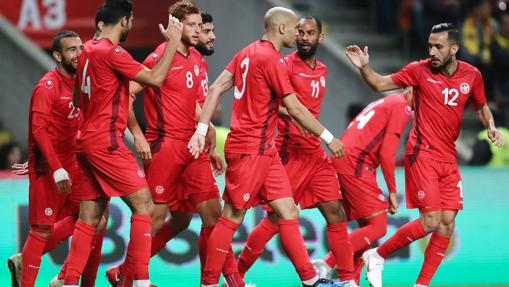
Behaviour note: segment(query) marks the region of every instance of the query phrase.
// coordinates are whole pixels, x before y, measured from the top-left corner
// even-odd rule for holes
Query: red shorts
[[[77,164],[74,169],[68,168],[72,184],[71,193],[69,194],[64,194],[59,192],[53,178],[52,174],[48,173],[38,175],[34,174],[29,174],[29,224],[34,225],[52,225],[67,216],[78,216],[80,203],[76,195],[81,189],[79,172],[78,174]]]
[[[338,177],[342,194],[344,198],[343,201],[343,205],[348,221],[366,217],[379,211],[387,209],[389,207],[389,203],[377,184],[375,170],[372,175],[364,173],[364,176],[360,177],[338,173]]]
[[[324,151],[310,154],[288,154],[288,159],[284,164],[285,169],[289,179],[293,192],[295,203],[300,205],[301,209],[314,208],[317,203],[336,200],[340,200],[342,198],[336,173]]]
[[[91,152],[86,151],[77,153],[78,162],[83,173],[81,185],[83,190],[79,196],[80,200],[93,200],[103,196],[107,198],[125,196],[138,191],[147,187],[144,173],[138,165],[132,152],[124,145],[120,145],[117,149],[111,151],[104,149]]]
[[[274,200],[287,197],[292,197],[291,186],[284,168],[278,154],[268,155],[238,154],[240,153],[225,153],[227,165],[226,176],[226,185],[223,199],[237,209],[245,209]]]
[[[219,200],[220,196],[218,186],[214,179],[211,185],[208,192],[189,194],[187,192],[187,184],[186,186],[187,179],[183,179],[179,181],[176,189],[177,197],[176,199],[171,201],[168,205],[170,211],[191,212],[197,212],[196,206],[200,203],[206,201],[217,198]]]
[[[188,142],[165,139],[161,144],[158,150],[153,152],[151,161],[145,165],[145,171],[147,175],[147,180],[152,196],[153,201],[159,203],[168,203],[186,199],[192,195],[204,193],[208,194],[212,186],[215,182],[209,160],[206,154],[202,153],[198,159],[194,159],[190,153],[187,146]],[[185,184],[185,188],[178,190],[177,186],[181,181]]]
[[[405,156],[405,179],[407,208],[418,208],[423,211],[452,210],[463,210],[463,201],[461,177],[456,163],[441,162],[426,157],[420,156],[411,164],[409,159],[410,155]]]

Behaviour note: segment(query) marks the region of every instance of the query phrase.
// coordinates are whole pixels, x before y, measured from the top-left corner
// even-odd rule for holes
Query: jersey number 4
[[[385,99],[380,99],[368,105],[355,119],[352,123],[350,123],[349,127],[356,123],[358,123],[357,125],[357,129],[362,130],[365,126],[369,121],[375,114],[376,112],[372,109],[376,106],[383,103]]]
[[[89,60],[87,59],[84,66],[82,78],[81,90],[82,92],[87,94],[89,99],[91,98],[91,83],[90,76],[87,76],[87,72],[89,63]]]

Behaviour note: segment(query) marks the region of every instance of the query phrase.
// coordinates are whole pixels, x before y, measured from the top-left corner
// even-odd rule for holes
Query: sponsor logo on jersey
[[[460,86],[460,90],[463,94],[467,94],[470,90],[470,87],[468,83],[464,82],[463,83],[462,82]]]
[[[173,67],[169,70],[172,70],[170,71],[177,70],[183,69],[183,66],[176,66],[178,67]]]
[[[442,84],[442,81],[435,80],[431,78],[430,78],[425,79],[429,82],[436,84]]]
[[[309,78],[313,76],[303,73],[299,73],[299,77],[300,76]]]
[[[50,208],[46,208],[44,212],[46,216],[51,216],[53,214],[53,210]]]

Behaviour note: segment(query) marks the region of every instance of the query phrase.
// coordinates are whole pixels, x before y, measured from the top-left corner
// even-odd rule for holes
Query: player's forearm
[[[39,113],[33,113],[32,120],[32,131],[35,143],[48,163],[51,173],[58,169],[63,168],[58,158],[51,142],[47,128],[49,123],[47,116]]]
[[[391,133],[387,133],[384,138],[382,145],[380,148],[379,155],[380,164],[388,189],[390,193],[396,192],[395,175],[395,159],[397,150],[399,143],[399,136]]]
[[[129,113],[127,126],[128,128],[135,138],[137,137],[144,136],[141,128],[138,123],[133,109],[132,106],[131,106],[129,110]]]
[[[308,109],[304,107],[301,103],[297,104],[287,108],[289,115],[303,127],[310,132],[317,136],[321,135],[325,129],[325,127],[310,113]]]
[[[383,76],[374,71],[369,65],[367,65],[360,69],[359,70],[361,74],[361,75],[366,83],[375,91],[380,92],[395,89],[399,88],[392,81],[392,79],[388,76]]]
[[[153,83],[150,84],[159,88],[163,83],[170,68],[171,63],[177,50],[177,43],[168,42],[167,46],[159,62],[155,65],[151,71],[151,76],[153,79]]]
[[[199,117],[198,122],[204,124],[209,125],[213,114],[215,110],[216,110],[223,92],[217,87],[213,85],[209,88],[209,92],[206,98],[203,108],[199,113]]]
[[[278,116],[284,118],[289,118],[290,116],[290,115],[288,111],[285,107],[280,106],[278,112]]]
[[[487,104],[486,104],[480,108],[477,112],[477,114],[481,122],[486,129],[496,129],[495,124],[493,116]]]

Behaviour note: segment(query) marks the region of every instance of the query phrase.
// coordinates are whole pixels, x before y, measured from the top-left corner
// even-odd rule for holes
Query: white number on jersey
[[[234,94],[235,99],[241,99],[243,96],[245,92],[246,84],[246,80],[249,68],[249,57],[248,59],[247,57],[243,59],[241,63],[240,68],[245,68],[245,69],[241,76],[242,78],[242,87],[241,91],[238,90],[236,86],[235,85]]]
[[[444,96],[444,104],[447,105],[453,106],[457,106],[458,104],[456,101],[457,97],[458,99],[459,94],[458,90],[454,88],[453,89],[445,88],[442,92],[442,93]]]
[[[320,89],[320,82],[317,80],[312,80],[311,84],[312,90],[312,92],[311,97],[318,98]]]
[[[70,101],[69,104],[69,109],[71,110],[67,118],[70,119],[78,118],[80,113],[80,109],[75,107],[74,106],[72,101]]]
[[[203,91],[204,97],[206,97],[208,93],[208,76],[209,75],[205,74],[205,79],[202,79],[201,82],[201,86]]]
[[[192,88],[193,86],[193,76],[191,72],[189,70],[186,74],[186,85],[188,88]]]
[[[373,110],[374,107],[384,102],[384,98],[374,102],[370,104],[364,109],[362,113],[357,116],[350,124],[348,128],[356,122],[358,122],[357,127],[360,130],[364,128],[365,126],[369,121],[375,114],[375,110]]]
[[[90,76],[87,76],[87,73],[89,61],[88,58],[85,63],[82,77],[82,81],[81,90],[82,92],[87,94],[89,99],[91,98],[91,89]]]

